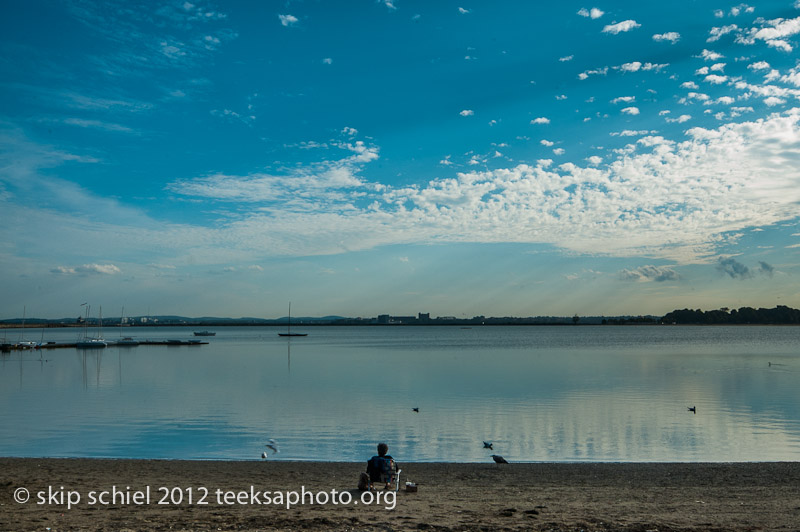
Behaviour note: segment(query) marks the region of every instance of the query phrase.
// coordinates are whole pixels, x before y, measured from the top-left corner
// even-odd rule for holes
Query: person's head
[[[388,450],[388,445],[382,442],[377,445],[378,456],[383,456],[387,454]]]

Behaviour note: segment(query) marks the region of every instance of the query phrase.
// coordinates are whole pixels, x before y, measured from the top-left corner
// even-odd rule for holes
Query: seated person
[[[371,488],[375,484],[384,484],[385,488],[389,488],[391,484],[394,480],[398,470],[397,464],[391,456],[387,454],[389,446],[385,443],[379,443],[377,447],[378,455],[372,457],[367,463],[367,473],[361,473],[358,488],[363,491]]]

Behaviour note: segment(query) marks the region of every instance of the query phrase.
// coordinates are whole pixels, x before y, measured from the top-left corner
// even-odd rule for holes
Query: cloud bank
[[[764,226],[797,217],[796,205],[800,198],[800,109],[753,121],[727,124],[715,129],[689,128],[684,141],[676,142],[649,134],[619,151],[617,157],[600,170],[592,160],[585,168],[568,162],[559,166],[522,164],[508,168],[460,173],[453,177],[432,180],[423,186],[392,187],[364,179],[365,164],[378,158],[378,149],[358,142],[341,145],[351,156],[284,176],[258,175],[239,176],[219,175],[175,182],[168,188],[176,194],[228,203],[264,203],[245,216],[232,221],[219,231],[268,253],[322,254],[400,243],[469,242],[513,242],[544,243],[575,252],[627,256],[648,256],[684,263],[711,262],[718,256],[716,248],[734,237],[730,234],[748,227]],[[281,216],[273,214],[272,202],[281,202]]]

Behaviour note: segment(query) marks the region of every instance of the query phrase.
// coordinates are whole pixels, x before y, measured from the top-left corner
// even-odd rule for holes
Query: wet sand
[[[372,503],[355,489],[363,463],[251,462],[0,458],[0,531],[188,531],[192,530],[253,531],[277,530],[374,531],[401,530],[629,530],[633,531],[716,530],[800,530],[800,463],[694,464],[444,464],[402,463],[401,488],[409,480],[419,485],[416,493],[401,490],[395,497],[381,491]],[[287,507],[288,498],[300,496],[306,490],[305,502]],[[16,502],[14,497],[24,497],[23,487],[30,495],[27,503]]]

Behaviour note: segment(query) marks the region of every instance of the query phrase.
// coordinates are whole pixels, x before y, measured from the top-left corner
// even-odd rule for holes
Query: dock
[[[208,345],[209,342],[197,340],[179,340],[169,339],[167,340],[142,340],[135,344],[121,344],[114,341],[107,341],[107,347],[136,347],[137,345],[148,346],[191,346]],[[59,343],[57,342],[48,342],[43,344],[31,345],[27,343],[21,344],[14,344],[10,343],[0,345],[0,351],[5,352],[27,350],[50,349],[78,348],[76,342]]]

